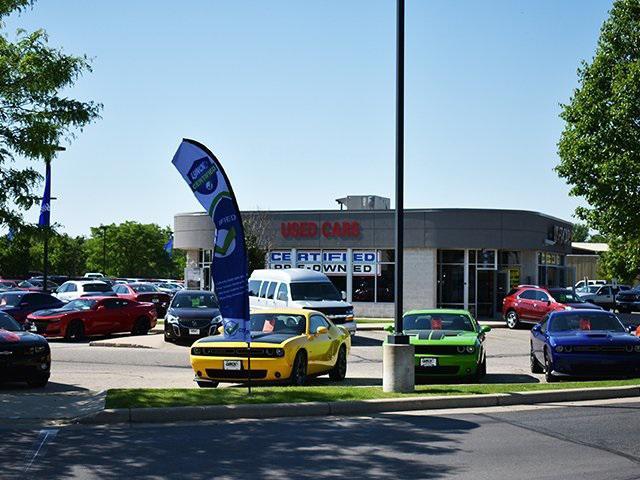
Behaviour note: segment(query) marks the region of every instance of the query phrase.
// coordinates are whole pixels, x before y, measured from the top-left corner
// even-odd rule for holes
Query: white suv
[[[105,282],[93,280],[87,280],[85,281],[67,281],[60,286],[53,295],[63,301],[70,301],[78,298],[87,293],[98,292],[112,292],[112,287]]]

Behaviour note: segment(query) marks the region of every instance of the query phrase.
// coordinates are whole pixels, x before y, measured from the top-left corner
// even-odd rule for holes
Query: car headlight
[[[348,316],[352,316],[353,314],[353,308],[352,308],[345,310],[345,314]]]
[[[218,315],[212,319],[212,324],[221,324],[223,321],[223,317],[220,315]]]
[[[191,354],[194,355],[198,356],[202,354],[202,349],[198,347],[193,347],[191,350]]]
[[[284,357],[285,353],[284,349],[278,348],[276,350],[275,348],[275,353],[276,357]]]
[[[466,352],[472,354],[470,353],[474,353],[475,349],[475,347],[473,346],[467,346],[466,348]]]
[[[640,345],[636,345],[635,347],[634,345],[634,351],[636,352],[640,352]]]
[[[167,322],[173,324],[177,324],[179,320],[179,318],[180,317],[169,314],[167,314],[165,319],[166,319]]]
[[[34,347],[35,354],[39,353],[43,353],[47,351],[47,347],[43,346],[38,346]]]
[[[559,345],[555,347],[555,351],[559,353],[563,352],[564,351],[564,347],[561,345]]]

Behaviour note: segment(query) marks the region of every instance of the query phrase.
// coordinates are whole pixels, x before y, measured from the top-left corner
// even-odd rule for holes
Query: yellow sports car
[[[195,342],[191,347],[190,358],[196,381],[200,387],[216,387],[219,382],[243,383],[249,380],[249,374],[252,381],[269,382],[285,381],[292,385],[303,385],[308,377],[328,374],[332,380],[341,381],[346,377],[347,359],[351,345],[350,333],[344,327],[335,325],[321,313],[311,310],[281,308],[283,309],[264,310],[251,314],[252,341],[251,346],[251,371],[248,367],[248,351],[246,342],[226,341],[222,335],[203,338]]]

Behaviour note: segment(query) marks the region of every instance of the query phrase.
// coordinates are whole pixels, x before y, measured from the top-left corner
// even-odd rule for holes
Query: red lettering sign
[[[342,222],[325,222],[319,227],[316,222],[282,222],[280,227],[281,229],[281,234],[283,238],[317,238],[320,231],[325,238],[355,238],[359,237],[361,232],[359,223],[355,221],[344,221]]]

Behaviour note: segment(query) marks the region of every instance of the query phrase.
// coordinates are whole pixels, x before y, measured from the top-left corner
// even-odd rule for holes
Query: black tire
[[[200,388],[215,388],[218,386],[219,382],[202,381],[198,381],[196,382]]]
[[[540,364],[536,358],[533,352],[533,348],[531,345],[530,354],[530,367],[531,373],[537,374],[541,374],[544,373],[544,369]]]
[[[27,379],[27,385],[32,388],[44,388],[47,384],[49,379],[48,375],[43,377],[34,377]]]
[[[73,320],[68,326],[65,335],[65,341],[74,341],[76,342],[82,340],[84,337],[84,323],[80,320]]]
[[[289,384],[293,386],[302,386],[306,383],[307,373],[307,357],[306,352],[300,351],[296,355],[292,369],[291,375],[289,379]]]
[[[145,317],[139,317],[135,322],[133,328],[131,332],[132,335],[147,335],[150,329],[150,324],[149,320]]]
[[[545,379],[547,383],[553,383],[558,381],[558,378],[553,375],[552,372],[552,367],[551,360],[547,351],[545,351],[545,366],[544,370],[545,374]]]
[[[519,328],[520,324],[520,320],[518,315],[516,311],[514,310],[509,310],[506,315],[506,316],[505,320],[508,328],[513,330]]]
[[[330,370],[329,375],[330,379],[334,381],[342,381],[345,379],[347,370],[347,359],[346,348],[343,344],[340,348],[336,362],[335,366]]]

